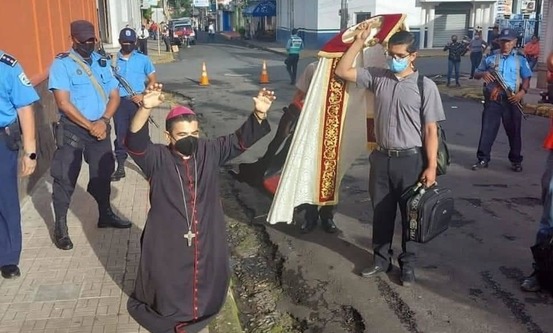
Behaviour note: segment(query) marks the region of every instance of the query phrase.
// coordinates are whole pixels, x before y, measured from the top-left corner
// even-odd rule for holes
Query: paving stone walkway
[[[147,332],[130,317],[126,309],[128,295],[133,289],[140,252],[139,242],[149,206],[148,193],[148,184],[130,159],[127,163],[127,177],[118,182],[112,183],[112,206],[117,213],[133,222],[132,228],[123,230],[109,229],[98,229],[96,225],[98,217],[97,206],[93,199],[86,191],[88,180],[88,165],[84,163],[72,201],[68,218],[69,231],[75,247],[69,251],[58,250],[53,244],[50,236],[54,221],[51,203],[52,179],[48,176],[38,185],[33,194],[22,206],[23,250],[20,266],[23,276],[13,280],[0,279],[0,332],[49,333],[89,332],[100,333],[116,332],[121,333]],[[154,113],[157,124],[164,124],[164,116],[168,110],[168,105]],[[162,130],[152,126],[152,141],[163,142]]]

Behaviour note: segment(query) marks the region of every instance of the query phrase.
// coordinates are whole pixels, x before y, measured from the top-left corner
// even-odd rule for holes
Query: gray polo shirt
[[[421,99],[417,83],[419,73],[415,72],[402,79],[398,79],[391,70],[375,67],[357,69],[357,84],[375,93],[375,135],[377,143],[380,147],[387,149],[407,149],[415,147],[422,147],[423,127],[421,123]],[[422,116],[424,124],[446,120],[441,99],[437,86],[433,81],[425,77],[423,82],[424,88],[424,102]]]

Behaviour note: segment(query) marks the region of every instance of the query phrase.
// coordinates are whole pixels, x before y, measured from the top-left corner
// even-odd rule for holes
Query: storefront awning
[[[259,3],[251,5],[243,10],[243,16],[263,17],[267,17],[276,16],[276,1],[271,0],[267,1],[263,1]]]

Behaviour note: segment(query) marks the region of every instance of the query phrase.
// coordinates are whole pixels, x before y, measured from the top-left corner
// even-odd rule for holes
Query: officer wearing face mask
[[[120,84],[119,93],[122,98],[114,118],[116,138],[114,142],[115,150],[115,155],[117,162],[117,169],[111,177],[112,181],[118,181],[125,176],[124,164],[128,156],[125,144],[125,138],[128,132],[131,121],[142,102],[144,92],[146,87],[145,83],[147,80],[147,86],[153,85],[156,81],[155,69],[149,57],[139,52],[136,48],[137,37],[135,31],[130,28],[125,28],[120,31],[119,40],[122,49],[112,60],[113,69],[122,79],[126,81],[132,90],[131,92],[124,88],[124,85]]]
[[[53,202],[55,218],[54,239],[55,245],[62,250],[71,250],[73,245],[68,233],[67,214],[71,199],[81,168],[83,157],[89,166],[89,181],[87,190],[94,198],[98,205],[99,212],[98,227],[130,228],[131,223],[123,220],[112,211],[110,202],[111,186],[110,177],[114,170],[114,162],[110,137],[110,121],[115,113],[120,101],[118,83],[105,59],[95,51],[96,39],[93,23],[82,20],[71,22],[70,30],[73,43],[71,50],[57,55],[50,68],[49,77],[49,88],[52,92],[60,113],[60,119],[56,127],[56,137],[57,149],[52,160],[51,173],[53,180]]]
[[[355,57],[361,52],[372,27],[369,24],[361,28],[354,43],[343,56],[336,68],[335,74],[347,81],[354,83],[375,93],[375,135],[377,146],[370,156],[369,192],[373,207],[373,244],[374,258],[372,266],[362,270],[362,276],[371,277],[390,270],[392,266],[392,244],[397,209],[399,204],[402,220],[402,234],[401,253],[398,259],[401,270],[401,283],[407,287],[415,281],[414,267],[415,257],[414,244],[410,243],[407,238],[409,228],[404,205],[400,205],[401,195],[406,189],[419,181],[428,187],[436,182],[438,139],[437,122],[446,119],[437,85],[427,77],[421,77],[424,90],[424,102],[422,104],[418,84],[420,74],[415,68],[413,63],[417,56],[416,40],[413,35],[406,31],[400,31],[391,36],[388,42],[389,69],[372,67],[364,68],[353,67]]]

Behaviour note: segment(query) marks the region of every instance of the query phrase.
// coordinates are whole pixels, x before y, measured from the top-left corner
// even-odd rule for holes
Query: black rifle
[[[119,74],[117,72],[116,68],[112,65],[112,71],[115,77],[130,96],[139,95],[132,88],[128,82]],[[99,43],[100,43],[98,52],[102,57],[100,60],[100,66],[105,67],[108,62],[112,60],[110,55],[107,54],[103,46],[103,42],[100,38]],[[158,128],[160,127],[154,120],[150,114],[148,119],[150,123],[154,124]]]
[[[498,67],[497,65],[490,69],[490,72],[494,79],[506,93],[508,98],[515,95],[515,94],[507,85],[504,80],[501,76],[497,71],[496,68]],[[523,119],[527,119],[527,115],[524,112],[524,107],[520,101],[518,102],[511,103],[517,107],[517,108],[522,115]]]
[[[126,79],[118,73],[116,68],[112,65],[112,71],[115,77],[119,82],[121,86],[125,89],[130,96],[134,96],[138,95],[138,93],[134,91]],[[149,122],[156,126],[158,128],[160,127],[159,126],[152,117],[151,114],[148,118]]]

